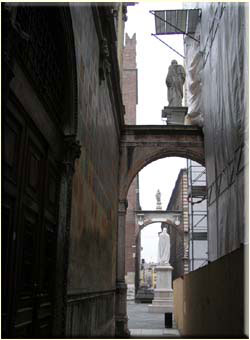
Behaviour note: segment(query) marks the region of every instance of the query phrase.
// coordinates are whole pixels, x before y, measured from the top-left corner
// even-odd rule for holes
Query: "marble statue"
[[[159,189],[158,188],[156,195],[155,194],[156,200],[157,204],[156,202],[156,208],[157,210],[161,210],[162,209],[161,200],[161,193]]]
[[[186,77],[185,71],[183,66],[178,64],[176,60],[172,60],[171,64],[169,67],[167,76],[166,80],[166,84],[168,89],[168,98],[169,106],[172,107],[181,107],[182,105],[183,91],[183,85],[185,81],[185,75]]]
[[[163,228],[163,231],[159,234],[158,251],[158,263],[161,265],[165,265],[169,264],[170,252],[170,238],[166,228]]]

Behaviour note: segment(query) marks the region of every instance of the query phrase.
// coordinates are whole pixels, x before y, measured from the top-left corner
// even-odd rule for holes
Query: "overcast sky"
[[[131,38],[136,32],[137,46],[138,89],[137,124],[163,124],[161,117],[161,111],[163,107],[168,105],[167,98],[167,89],[165,81],[170,63],[174,58],[178,63],[183,65],[183,58],[178,55],[150,34],[155,32],[155,27],[154,16],[148,12],[151,10],[182,9],[182,3],[174,2],[141,2],[134,6],[128,7],[128,18],[125,29]],[[171,157],[158,160],[150,164],[140,171],[139,175],[140,191],[140,203],[143,210],[150,210],[156,208],[156,200],[155,195],[157,190],[160,189],[162,196],[162,206],[165,211],[180,169],[186,167],[186,159],[182,158],[173,158]],[[160,224],[151,224],[142,231],[142,245],[143,249],[141,255],[147,262],[151,261],[156,262],[157,258],[157,253],[158,233],[160,230]],[[160,38],[183,55],[183,35],[174,35],[172,36],[160,36]]]

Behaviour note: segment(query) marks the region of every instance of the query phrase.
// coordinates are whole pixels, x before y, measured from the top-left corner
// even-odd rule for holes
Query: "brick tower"
[[[140,247],[140,235],[136,220],[135,210],[139,210],[139,185],[138,176],[136,176],[131,185],[127,196],[128,202],[128,206],[126,220],[126,254],[125,252],[126,261],[125,266],[126,280],[128,287],[128,298],[134,298],[134,292],[137,288],[139,284]],[[138,102],[137,81],[136,54],[136,34],[133,34],[132,38],[130,38],[127,33],[125,39],[125,44],[123,52],[123,66],[122,89],[123,100],[126,112],[125,117],[125,124],[130,125],[136,125],[136,106]]]

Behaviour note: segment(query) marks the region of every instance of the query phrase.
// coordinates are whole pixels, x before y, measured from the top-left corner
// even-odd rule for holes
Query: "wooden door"
[[[9,103],[9,109],[4,118],[4,156],[3,179],[3,194],[2,201],[3,209],[2,242],[4,246],[3,261],[2,260],[4,281],[2,293],[4,300],[3,312],[5,317],[4,327],[8,335],[25,338],[30,337],[51,337],[53,314],[53,289],[56,260],[56,248],[58,209],[59,177],[58,166],[50,152],[47,144],[26,114],[20,109]]]

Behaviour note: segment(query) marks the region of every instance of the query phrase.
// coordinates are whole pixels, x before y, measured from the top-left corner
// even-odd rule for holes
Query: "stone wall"
[[[71,4],[71,11],[76,51],[76,58],[78,78],[78,139],[81,145],[81,157],[76,163],[73,181],[72,208],[68,278],[68,295],[67,336],[98,335],[97,331],[103,335],[114,336],[114,328],[115,316],[113,304],[116,285],[116,252],[118,197],[119,131],[116,118],[122,113],[118,112],[114,100],[119,96],[112,86],[112,77],[116,71],[119,79],[119,71],[114,69],[114,60],[108,73],[104,74],[104,80],[100,76],[101,58],[103,48],[99,30],[103,29],[101,20],[105,21],[105,31],[101,33],[107,35],[109,27],[104,14],[98,18],[91,7],[87,5],[80,6]],[[116,55],[115,45],[110,37],[106,35],[109,49],[110,40],[114,50],[109,50],[109,55]],[[106,294],[111,295],[107,300]]]

